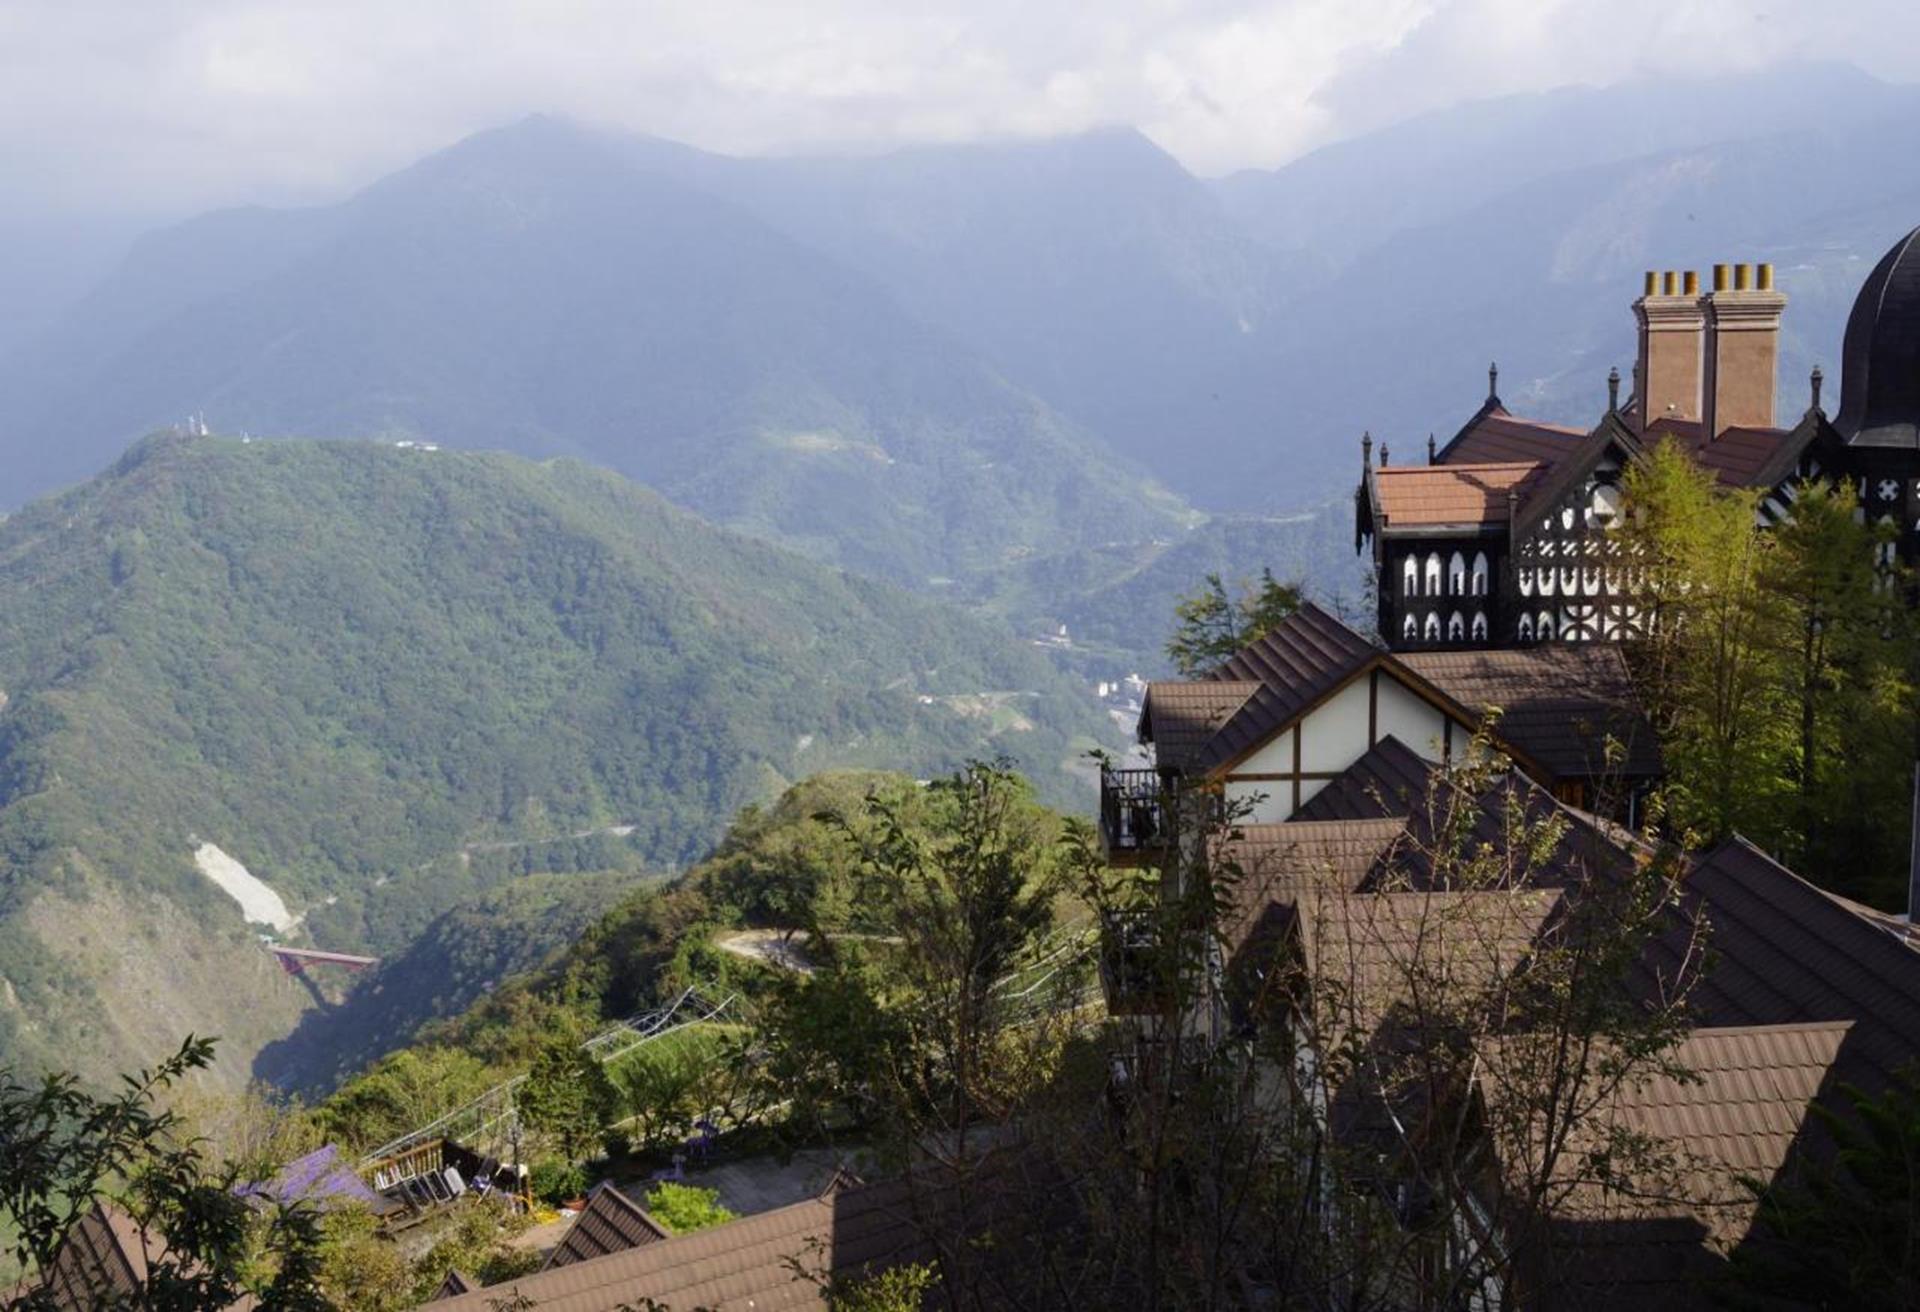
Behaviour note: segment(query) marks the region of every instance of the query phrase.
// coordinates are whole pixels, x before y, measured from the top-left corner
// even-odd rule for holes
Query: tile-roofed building
[[[1611,787],[1624,792],[1652,781],[1663,772],[1657,736],[1640,706],[1624,656],[1615,644],[1404,653],[1399,659],[1458,701],[1482,714],[1498,709],[1498,736],[1545,769],[1564,800],[1591,807],[1599,794]],[[1619,745],[1618,759],[1609,758],[1609,740]]]
[[[1496,399],[1489,401],[1434,457],[1435,464],[1498,464],[1516,462],[1550,465],[1568,453],[1587,432],[1581,429],[1514,416]]]
[[[1162,681],[1149,683],[1140,723],[1142,738],[1155,744],[1157,761],[1168,767],[1182,769],[1202,768],[1219,732],[1260,688],[1258,680],[1212,680],[1182,682]]]
[[[1920,441],[1920,389],[1905,381],[1913,323],[1920,322],[1920,245],[1911,232],[1894,244],[1860,289],[1846,332],[1842,404],[1835,420],[1822,409],[1822,377],[1815,371],[1805,412],[1790,418],[1776,416],[1775,362],[1786,299],[1773,286],[1771,265],[1715,266],[1712,290],[1701,292],[1696,274],[1652,276],[1633,308],[1639,329],[1632,397],[1620,402],[1617,375],[1610,381],[1608,405],[1589,429],[1573,428],[1512,415],[1494,390],[1454,436],[1419,466],[1374,462],[1370,435],[1362,440],[1362,477],[1356,492],[1356,549],[1371,541],[1382,636],[1397,650],[1610,642],[1639,637],[1640,614],[1607,532],[1621,513],[1621,473],[1655,445],[1676,443],[1725,487],[1758,491],[1763,523],[1776,523],[1789,516],[1797,482],[1816,478],[1855,489],[1866,518],[1895,527],[1900,558],[1920,561]]]
[[[1540,477],[1546,467],[1536,462],[1381,467],[1367,471],[1378,533],[1390,534],[1407,529],[1419,529],[1424,538],[1438,528],[1477,532],[1505,527],[1513,500],[1525,495],[1529,483]]]
[[[1701,1024],[1724,1027],[1848,1021],[1853,1023],[1835,1064],[1838,1077],[1871,1090],[1882,1088],[1901,1066],[1920,1057],[1920,948],[1888,932],[1877,919],[1792,873],[1737,836],[1695,861],[1685,887],[1706,917],[1717,962],[1691,998]],[[1649,961],[1649,971],[1671,965],[1670,956]]]
[[[1155,747],[1156,769],[1194,781],[1218,781],[1249,824],[1284,821],[1387,735],[1435,761],[1471,739],[1477,716],[1319,606],[1309,602],[1269,632],[1240,650],[1202,680],[1151,682],[1144,701],[1139,730],[1142,741]],[[1103,836],[1114,853],[1120,794],[1132,784],[1111,770],[1103,778]]]
[[[62,1312],[90,1312],[143,1295],[156,1266],[169,1262],[171,1254],[165,1239],[143,1228],[131,1215],[112,1203],[97,1202],[72,1224],[47,1270],[0,1296],[0,1307],[22,1306],[29,1296],[37,1297],[36,1307],[50,1306]],[[257,1303],[250,1295],[226,1305],[222,1312],[249,1312]]]
[[[1598,1117],[1676,1146],[1681,1154],[1677,1180],[1636,1197],[1629,1191],[1605,1191],[1592,1182],[1576,1183],[1553,1219],[1555,1284],[1573,1297],[1640,1309],[1697,1308],[1728,1255],[1752,1234],[1759,1203],[1742,1179],[1771,1183],[1787,1169],[1808,1128],[1811,1109],[1832,1084],[1834,1063],[1851,1025],[1846,1021],[1694,1030],[1679,1044],[1673,1056],[1689,1078],[1660,1074],[1615,1093]],[[1598,1134],[1587,1134],[1581,1143],[1598,1144]]]
[[[543,1269],[550,1269],[665,1240],[670,1232],[641,1207],[610,1182],[603,1182],[588,1196],[587,1203],[547,1258]]]
[[[1293,818],[1294,822],[1356,820],[1406,816],[1425,802],[1433,766],[1390,733],[1380,739],[1350,767],[1302,805]]]
[[[918,1258],[924,1247],[899,1187],[866,1186],[737,1219],[712,1228],[579,1261],[550,1266],[534,1274],[436,1303],[436,1312],[488,1312],[501,1297],[531,1299],[540,1312],[605,1312],[649,1298],[673,1308],[713,1308],[717,1312],[828,1307],[819,1287],[796,1276],[789,1263],[807,1261],[824,1250],[836,1271],[855,1272],[870,1263],[881,1265]]]

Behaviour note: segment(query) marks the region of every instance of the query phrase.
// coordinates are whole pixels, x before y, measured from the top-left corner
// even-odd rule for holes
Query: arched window
[[[1419,595],[1419,568],[1416,556],[1410,553],[1403,561],[1403,571],[1402,594],[1408,597]]]
[[[1425,639],[1430,642],[1439,642],[1441,635],[1441,622],[1438,613],[1434,612],[1429,614],[1426,618],[1425,627]]]
[[[1427,593],[1431,595],[1439,595],[1441,591],[1442,564],[1440,555],[1437,551],[1430,554],[1427,560],[1425,570],[1425,582]]]
[[[1455,610],[1450,616],[1447,626],[1447,639],[1452,642],[1459,642],[1465,638],[1465,622],[1461,611]]]
[[[1523,642],[1528,642],[1533,639],[1534,631],[1533,617],[1529,614],[1523,613],[1518,620],[1517,631],[1518,639]]]
[[[1539,614],[1536,627],[1536,636],[1543,641],[1550,641],[1554,636],[1554,621],[1553,612],[1543,609]]]
[[[1484,611],[1475,611],[1471,625],[1471,639],[1477,642],[1484,642],[1488,636],[1488,622]]]
[[[1471,578],[1471,595],[1480,596],[1487,596],[1489,584],[1489,562],[1484,552],[1477,552],[1473,560]]]
[[[1419,621],[1413,614],[1406,614],[1403,625],[1403,640],[1410,642],[1417,640],[1419,635]]]
[[[1463,555],[1457,551],[1452,554],[1448,570],[1448,590],[1450,595],[1462,595],[1466,589],[1466,563]]]

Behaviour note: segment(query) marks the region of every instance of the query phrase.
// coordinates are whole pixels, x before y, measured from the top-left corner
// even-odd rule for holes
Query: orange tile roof
[[[1524,496],[1528,484],[1548,467],[1537,461],[1485,464],[1457,464],[1377,468],[1372,471],[1378,513],[1383,528],[1436,525],[1505,523],[1508,517],[1508,492]]]

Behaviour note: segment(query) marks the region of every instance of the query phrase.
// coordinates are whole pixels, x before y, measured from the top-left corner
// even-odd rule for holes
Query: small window
[[[1489,562],[1484,552],[1479,552],[1475,555],[1472,567],[1472,596],[1487,596],[1489,585]]]
[[[1485,642],[1488,636],[1488,621],[1484,611],[1475,611],[1471,625],[1471,639],[1477,642]]]
[[[1536,636],[1544,642],[1553,639],[1555,630],[1553,612],[1544,610],[1539,613],[1536,628]]]
[[[1523,613],[1518,620],[1517,629],[1518,639],[1523,642],[1528,642],[1532,640],[1534,635],[1534,628],[1533,617],[1529,614]]]
[[[1442,567],[1441,558],[1439,552],[1434,552],[1429,555],[1425,569],[1425,581],[1427,593],[1436,596],[1441,594]]]
[[[1419,634],[1419,624],[1417,618],[1412,613],[1405,616],[1403,627],[1403,639],[1408,642],[1417,641]]]
[[[1425,639],[1430,642],[1439,642],[1441,635],[1441,623],[1439,615],[1437,612],[1427,615],[1425,626]],[[1437,563],[1437,556],[1434,561]]]
[[[1448,592],[1456,596],[1464,594],[1466,590],[1466,563],[1463,555],[1456,550],[1451,557],[1448,570]]]
[[[1465,622],[1462,613],[1456,610],[1450,616],[1447,627],[1447,636],[1449,641],[1458,642],[1464,639],[1465,633]]]
[[[1419,567],[1416,557],[1410,554],[1403,560],[1403,577],[1402,590],[1403,596],[1411,597],[1419,595]]]

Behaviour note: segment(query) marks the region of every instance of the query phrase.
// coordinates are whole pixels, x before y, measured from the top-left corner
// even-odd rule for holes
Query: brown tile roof
[[[1553,463],[1570,452],[1585,435],[1585,430],[1517,417],[1496,404],[1484,408],[1459,431],[1436,456],[1436,462],[1443,464],[1479,464],[1517,462]]]
[[[1155,744],[1157,764],[1165,768],[1192,769],[1206,756],[1208,744],[1232,716],[1260,689],[1256,681],[1221,681],[1151,681],[1144,699],[1140,728],[1142,737]]]
[[[1845,1022],[1696,1030],[1671,1055],[1691,1076],[1685,1080],[1661,1075],[1619,1092],[1598,1115],[1598,1125],[1614,1124],[1661,1139],[1679,1155],[1680,1171],[1674,1184],[1637,1198],[1602,1191],[1595,1182],[1575,1182],[1553,1225],[1560,1291],[1565,1297],[1606,1298],[1609,1305],[1654,1308],[1699,1306],[1699,1282],[1714,1275],[1723,1255],[1749,1236],[1757,1208],[1741,1177],[1771,1182],[1787,1165],[1809,1121],[1809,1110],[1830,1083],[1831,1071],[1851,1025]],[[1581,1154],[1569,1153],[1567,1161],[1577,1166]]]
[[[551,1269],[660,1241],[669,1237],[669,1231],[611,1183],[601,1183],[589,1196],[586,1207],[580,1212],[546,1260],[543,1269]]]
[[[46,1273],[37,1280],[30,1279],[6,1293],[10,1302],[40,1290],[60,1312],[88,1312],[104,1306],[115,1306],[144,1291],[153,1265],[166,1260],[170,1253],[165,1240],[145,1230],[129,1214],[113,1204],[95,1203],[69,1230]],[[225,1312],[245,1312],[255,1306],[255,1300],[249,1296],[227,1305]]]
[[[1718,1027],[1853,1021],[1836,1063],[1839,1077],[1872,1090],[1884,1087],[1893,1071],[1920,1056],[1920,951],[1842,900],[1818,889],[1737,836],[1694,862],[1685,885],[1707,917],[1715,963],[1691,997],[1700,1022]],[[1670,969],[1681,937],[1679,932],[1654,952],[1639,983],[1650,988],[1655,970]]]
[[[1782,444],[1797,430],[1731,426],[1711,442],[1705,440],[1704,426],[1700,422],[1661,418],[1647,428],[1646,435],[1650,440],[1665,438],[1680,441],[1697,463],[1715,474],[1719,482],[1727,486],[1752,486],[1761,472],[1769,467]]]
[[[1409,816],[1414,808],[1424,804],[1433,766],[1393,736],[1387,735],[1298,809],[1291,822],[1356,820]]]
[[[1455,700],[1483,715],[1492,706],[1502,709],[1497,736],[1559,779],[1596,778],[1614,774],[1646,779],[1661,774],[1662,764],[1656,737],[1639,706],[1622,652],[1616,644],[1587,644],[1501,650],[1401,653],[1399,659]],[[1627,748],[1622,762],[1611,766],[1604,757],[1609,735]]]
[[[1377,523],[1381,530],[1452,525],[1507,525],[1509,517],[1509,493],[1522,498],[1548,467],[1538,462],[1519,462],[1388,467],[1369,470]]]
[[[1382,653],[1358,633],[1312,602],[1304,602],[1297,611],[1267,634],[1237,652],[1200,681],[1151,683],[1141,723],[1142,738],[1154,742],[1159,764],[1204,773],[1257,747]],[[1222,707],[1230,706],[1212,734],[1202,740],[1196,730]],[[1162,704],[1171,708],[1166,719],[1173,733],[1171,756],[1162,739]]]
[[[447,1274],[429,1302],[440,1301],[483,1288],[479,1281],[456,1268],[449,1268]]]
[[[826,1308],[818,1287],[795,1276],[788,1260],[810,1263],[820,1253],[837,1273],[919,1258],[924,1248],[911,1214],[912,1195],[901,1181],[891,1181],[848,1189],[730,1222],[713,1228],[561,1266],[437,1304],[448,1312],[485,1312],[496,1300],[517,1295],[533,1299],[540,1312],[605,1312],[649,1297],[675,1308],[753,1309]]]
[[[1302,897],[1297,908],[1306,963],[1314,980],[1338,980],[1342,1014],[1333,1023],[1372,1032],[1404,1001],[1416,982],[1453,991],[1450,998],[1471,997],[1513,970],[1530,954],[1561,903],[1558,890],[1331,892]]]
[[[1296,904],[1302,898],[1329,891],[1343,893],[1365,886],[1407,827],[1403,819],[1379,818],[1358,820],[1304,821],[1238,826],[1216,847],[1216,862],[1232,864],[1239,872],[1238,880],[1228,892],[1226,918],[1219,928],[1231,956],[1267,950],[1290,921]]]

